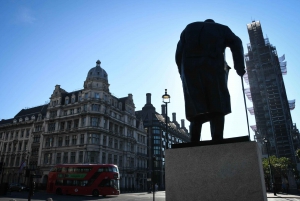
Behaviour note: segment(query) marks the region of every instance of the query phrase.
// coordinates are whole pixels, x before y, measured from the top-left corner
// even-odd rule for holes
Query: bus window
[[[117,190],[119,190],[119,180],[110,180],[110,186],[116,189]]]
[[[113,172],[113,168],[112,167],[108,167],[108,171],[111,172]]]
[[[56,172],[56,167],[54,167],[50,169],[50,172]]]
[[[109,187],[110,185],[110,183],[108,179],[103,179],[99,185],[101,187]]]
[[[80,168],[76,167],[74,168],[74,172],[80,172]]]
[[[112,167],[113,171],[114,172],[118,172],[118,169],[116,167]]]
[[[87,180],[80,180],[82,181],[78,181],[80,186],[86,186],[88,182]]]
[[[56,180],[55,185],[63,185],[63,180]]]
[[[74,170],[74,168],[70,167],[68,168],[68,172],[73,172]]]
[[[79,183],[80,185],[80,181],[78,180],[73,180],[73,185],[76,186],[80,186]]]
[[[76,186],[76,180],[66,180],[67,182],[67,186]]]
[[[82,170],[79,172],[87,172],[91,171],[92,168],[85,167],[80,169]]]
[[[104,169],[103,168],[99,168],[98,171],[99,172],[104,172]]]
[[[68,170],[68,168],[67,167],[63,167],[62,170],[62,172],[67,172]]]
[[[61,166],[60,168],[59,166],[57,169],[57,172],[61,172],[62,170]]]

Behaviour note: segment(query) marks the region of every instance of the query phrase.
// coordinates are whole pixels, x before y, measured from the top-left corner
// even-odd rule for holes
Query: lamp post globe
[[[168,116],[167,104],[170,103],[170,96],[171,95],[167,94],[167,89],[165,89],[165,94],[162,95],[162,102],[165,103],[166,107],[165,121],[166,127],[166,140],[167,138],[166,145],[166,149],[170,148],[169,147],[168,138],[169,140],[168,135],[168,120],[167,116]]]

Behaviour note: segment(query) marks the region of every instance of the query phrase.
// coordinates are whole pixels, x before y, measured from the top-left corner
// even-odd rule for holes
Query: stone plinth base
[[[182,148],[170,149],[166,150],[166,163],[165,170],[166,192],[166,201],[223,201],[267,201],[264,179],[261,160],[261,154],[256,142],[241,142],[234,143]]]

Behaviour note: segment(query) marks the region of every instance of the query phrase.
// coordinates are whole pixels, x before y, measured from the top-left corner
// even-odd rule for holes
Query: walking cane
[[[241,76],[242,87],[243,91],[243,95],[244,99],[245,109],[247,120],[248,131],[249,141],[251,141],[250,135],[249,124],[248,115],[247,111],[247,107],[246,103],[245,94],[243,80],[243,76]]]

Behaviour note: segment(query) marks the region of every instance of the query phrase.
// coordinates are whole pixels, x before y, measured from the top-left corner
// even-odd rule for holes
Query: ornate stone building
[[[44,117],[45,117],[48,105],[43,105],[28,109],[22,109],[14,118],[0,121],[0,151],[1,161],[4,163],[1,177],[2,181],[6,182],[15,183],[26,183],[25,172],[24,168],[20,171],[21,164],[25,165],[31,169],[37,170],[40,147],[40,139],[44,125]]]
[[[27,125],[17,126],[9,121],[8,124],[0,124],[0,135],[2,132],[1,156],[4,156],[4,160],[17,160],[8,154],[15,144],[12,139],[6,140],[7,130],[13,133],[23,129],[29,129],[33,135],[28,136],[27,148],[24,153],[20,157],[26,158],[27,156],[31,156],[28,161],[33,160],[33,156],[39,156],[35,158],[37,164],[35,170],[43,175],[41,182],[46,184],[49,171],[52,166],[62,163],[103,163],[118,164],[121,175],[120,185],[121,189],[146,189],[147,179],[147,167],[148,163],[147,148],[147,134],[144,128],[142,118],[138,119],[135,114],[135,107],[132,94],[122,98],[118,98],[112,95],[109,90],[108,76],[105,70],[100,67],[100,61],[98,60],[95,67],[90,69],[84,83],[84,88],[78,91],[68,92],[61,88],[60,85],[56,85],[54,90],[50,98],[45,117],[41,123],[34,123],[38,120],[33,120]],[[18,165],[11,166],[11,163],[6,163],[7,169],[18,167]],[[8,126],[10,129],[3,129]],[[4,150],[2,146],[6,146]],[[11,181],[8,177],[7,181]]]

